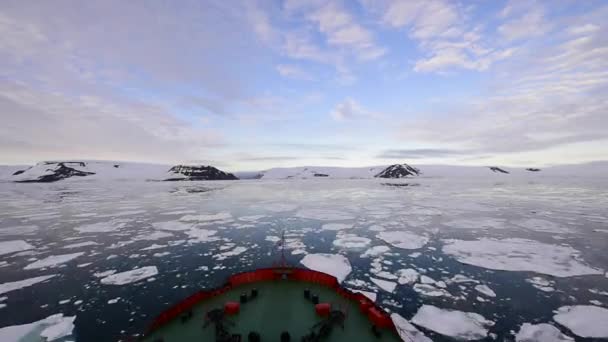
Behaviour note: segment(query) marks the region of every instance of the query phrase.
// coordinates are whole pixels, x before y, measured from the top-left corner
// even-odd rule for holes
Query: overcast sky
[[[277,166],[325,165],[346,166],[380,165],[396,162],[518,166],[538,166],[608,159],[608,1],[447,1],[436,0],[203,1],[41,1],[5,0],[0,3],[0,164],[20,164],[52,159],[105,159],[169,163],[186,162],[208,163],[229,170],[254,170]]]

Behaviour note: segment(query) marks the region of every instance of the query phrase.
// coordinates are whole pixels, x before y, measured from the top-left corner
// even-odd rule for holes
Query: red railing
[[[320,272],[312,270],[296,268],[279,268],[267,268],[236,274],[229,277],[227,281],[223,286],[213,289],[198,292],[161,313],[153,322],[145,334],[147,336],[161,326],[189,311],[197,304],[209,298],[218,296],[237,286],[256,282],[277,280],[286,277],[291,280],[314,283],[333,289],[342,297],[351,300],[358,302],[363,313],[367,315],[370,321],[375,325],[381,328],[390,329],[398,333],[389,315],[369,299],[360,293],[354,293],[340,286],[336,278],[330,275]]]

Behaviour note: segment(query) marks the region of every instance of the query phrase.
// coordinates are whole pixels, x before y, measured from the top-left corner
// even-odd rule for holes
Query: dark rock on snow
[[[315,172],[314,177],[326,177],[330,176],[328,174],[316,173]]]
[[[406,164],[395,164],[388,167],[373,177],[380,178],[401,178],[409,176],[416,176],[420,174],[420,171],[416,168],[413,167]]]
[[[238,178],[231,173],[227,173],[216,168],[211,166],[195,166],[181,165],[177,165],[173,167],[167,172],[174,174],[175,176],[164,180],[167,181],[173,181],[196,180],[237,180]]]
[[[15,182],[24,183],[44,183],[53,182],[72,177],[76,176],[81,177],[87,176],[96,174],[94,172],[90,172],[78,170],[65,164],[76,164],[76,166],[86,167],[86,163],[82,162],[46,162],[42,165],[54,166],[54,168],[50,168],[45,171],[52,173],[44,175],[34,179],[19,180]],[[18,171],[13,175],[18,175],[28,170],[23,170],[22,171]]]
[[[527,171],[533,172],[537,172],[541,171],[541,169],[535,168],[526,168]]]
[[[509,174],[509,172],[505,170],[498,167],[491,166],[493,167],[489,167],[490,170],[494,172],[504,173],[505,174]]]

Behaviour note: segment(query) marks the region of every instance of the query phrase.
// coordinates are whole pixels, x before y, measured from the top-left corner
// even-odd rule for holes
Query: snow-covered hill
[[[232,175],[210,166],[189,166],[179,165],[174,167],[166,165],[125,162],[99,161],[47,161],[38,163],[33,166],[18,167],[4,166],[0,168],[0,180],[25,183],[36,182],[53,182],[70,179],[70,181],[85,180],[145,181],[150,180],[162,181],[173,180],[196,180],[237,179]],[[206,172],[205,177],[200,173]]]
[[[462,178],[502,180],[513,179],[566,178],[608,178],[608,162],[595,162],[584,164],[558,166],[542,168],[528,167],[517,168],[490,166],[417,165],[399,164],[356,168],[315,166],[283,168],[275,168],[258,172],[234,173],[241,179],[253,178],[262,180],[285,179],[361,179],[384,178]],[[236,179],[234,175],[210,166],[191,165],[179,166],[125,162],[99,161],[53,161],[39,163],[33,166],[0,166],[0,181],[17,182],[36,182],[110,180],[120,181],[175,180],[220,180]]]

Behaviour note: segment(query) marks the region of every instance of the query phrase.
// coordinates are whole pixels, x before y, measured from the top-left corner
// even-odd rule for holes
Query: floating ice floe
[[[247,251],[247,247],[239,246],[229,251],[214,255],[214,258],[218,260],[224,260],[228,258],[228,257],[235,256],[239,255]]]
[[[376,257],[386,253],[390,251],[390,247],[381,245],[382,246],[374,246],[368,249],[362,254],[361,255],[362,258],[369,257]]]
[[[475,340],[485,338],[488,332],[488,328],[494,325],[494,322],[486,319],[481,315],[477,313],[443,309],[430,305],[422,305],[411,321],[413,323],[417,325],[436,332],[443,335],[459,339],[470,340]]]
[[[436,282],[435,280],[430,277],[425,275],[421,275],[420,278],[420,282],[423,284],[435,284]]]
[[[561,277],[565,277],[582,275],[603,274],[603,271],[586,265],[579,260],[580,252],[571,247],[548,244],[526,239],[512,238],[499,240],[483,238],[479,240],[468,241],[458,240],[444,240],[445,244],[442,249],[445,254],[452,255],[460,262],[490,269],[513,271],[529,271]]]
[[[244,216],[237,218],[241,221],[250,222],[254,222],[267,217],[266,215],[252,215],[248,216]]]
[[[302,209],[295,213],[295,217],[307,219],[312,219],[324,221],[341,220],[350,220],[356,218],[350,214],[335,210],[325,209]]]
[[[356,235],[350,234],[342,234],[337,237],[337,239],[333,241],[333,245],[340,248],[351,249],[363,249],[368,246],[371,242],[370,238],[361,237]]]
[[[119,273],[112,274],[105,277],[100,280],[101,283],[107,285],[123,285],[132,283],[157,275],[158,273],[156,266],[144,266],[146,267],[137,268],[132,270]]]
[[[114,304],[118,303],[121,298],[122,297],[116,297],[118,298],[111,299],[107,301],[107,304]]]
[[[573,306],[564,306],[559,308],[553,318],[558,323],[571,331],[578,336],[588,338],[607,338],[608,336],[608,313],[608,309],[591,305],[575,305]]]
[[[456,219],[444,222],[441,223],[451,228],[466,229],[502,229],[506,228],[506,220],[497,218],[487,217],[475,217],[477,218],[460,219]]]
[[[455,274],[449,281],[449,283],[477,283],[480,282],[476,280],[461,274]]]
[[[395,289],[397,285],[397,283],[390,281],[370,277],[370,280],[377,286],[381,289],[390,293],[392,293]]]
[[[0,294],[1,294],[16,290],[31,286],[36,284],[47,280],[56,276],[56,274],[52,274],[50,275],[42,276],[31,278],[25,279],[18,281],[4,283],[0,284]]]
[[[323,224],[321,228],[323,230],[333,231],[337,231],[351,229],[353,228],[353,224],[339,223],[326,223],[328,224]]]
[[[397,274],[398,278],[397,282],[402,285],[406,284],[409,285],[413,284],[418,280],[419,274],[415,269],[409,268],[407,269],[401,269],[397,271]]]
[[[19,252],[32,249],[35,248],[35,247],[23,240],[13,240],[9,241],[0,241],[0,255],[10,254],[12,253]]]
[[[178,221],[166,221],[164,222],[158,222],[152,223],[152,226],[156,229],[170,231],[183,231],[188,230],[192,228],[192,224]]]
[[[220,213],[212,214],[189,215],[186,215],[180,218],[180,221],[184,221],[203,222],[209,221],[228,220],[232,219],[232,215],[228,212],[218,212]]]
[[[282,240],[281,239],[281,238],[277,236],[266,236],[265,241],[270,241],[268,242],[276,243]]]
[[[451,294],[445,290],[441,288],[438,288],[432,285],[428,284],[416,284],[413,286],[413,290],[421,295],[429,297],[451,297]]]
[[[532,286],[542,291],[547,292],[551,292],[555,291],[554,284],[554,282],[541,277],[533,277],[529,279],[526,279],[526,282],[530,283]]]
[[[531,219],[526,219],[512,222],[519,226],[527,229],[540,232],[555,233],[570,233],[571,230],[556,223],[551,221],[533,218],[529,218]]]
[[[265,210],[273,212],[284,212],[296,210],[298,206],[297,205],[281,203],[268,203],[263,206]]]
[[[186,231],[186,233],[190,238],[189,242],[208,242],[217,240],[217,238],[213,236],[218,232],[214,230],[201,229],[195,228],[188,231]]]
[[[153,256],[156,257],[162,257],[172,254],[169,252],[160,252],[158,253],[154,253]]]
[[[96,272],[92,275],[95,277],[99,278],[103,278],[116,273],[116,270],[108,270],[106,271],[100,272]]]
[[[74,321],[77,316],[63,316],[63,314],[54,314],[42,320],[27,324],[11,326],[0,328],[0,341],[5,342],[17,342],[24,341],[27,337],[27,342],[35,338],[35,341],[43,341],[48,342],[57,340],[71,336],[74,328]]]
[[[112,232],[123,228],[127,226],[127,222],[122,220],[114,220],[107,222],[101,222],[89,224],[73,228],[77,231],[81,233],[87,233],[108,232]]]
[[[546,323],[534,324],[528,323],[524,323],[521,327],[519,331],[515,336],[515,342],[561,342],[574,341],[574,339],[570,337],[565,335],[558,329],[554,326]]]
[[[337,278],[338,282],[342,282],[352,270],[349,260],[345,256],[338,254],[332,254],[318,253],[316,254],[308,254],[300,261],[303,265],[310,269],[326,273],[331,275]]]
[[[149,246],[141,249],[143,251],[159,249],[165,248],[168,246],[166,245],[153,244]]]
[[[24,268],[25,270],[46,268],[49,267],[56,267],[60,265],[68,262],[84,254],[84,252],[80,252],[76,253],[67,254],[59,255],[52,255],[40,260],[38,260],[28,265]]]
[[[64,249],[70,249],[83,247],[90,246],[99,245],[98,243],[91,241],[83,241],[85,242],[76,243],[67,245],[62,247]]]
[[[413,233],[402,231],[385,231],[378,233],[377,237],[382,240],[398,248],[405,249],[417,249],[421,248],[428,243],[429,239],[425,236],[417,235]]]
[[[391,319],[401,339],[406,342],[432,342],[432,340],[426,336],[413,325],[400,315],[396,313],[391,313]]]
[[[152,231],[154,232],[149,232],[135,236],[132,240],[139,241],[151,241],[163,239],[173,237],[174,235],[168,232],[164,231]]]
[[[20,236],[32,234],[38,231],[39,227],[35,225],[23,225],[19,226],[12,226],[8,227],[0,228],[0,236],[11,236],[13,235]]]
[[[481,284],[482,285],[477,285],[474,287],[476,291],[477,291],[489,297],[496,297],[496,293],[489,287],[487,285]]]
[[[355,293],[360,293],[364,295],[373,302],[375,302],[377,297],[377,295],[375,292],[371,292],[362,290],[354,289],[349,289],[349,290]]]
[[[373,225],[368,228],[369,231],[374,231],[378,232],[387,230],[383,227],[384,226],[379,225]]]

